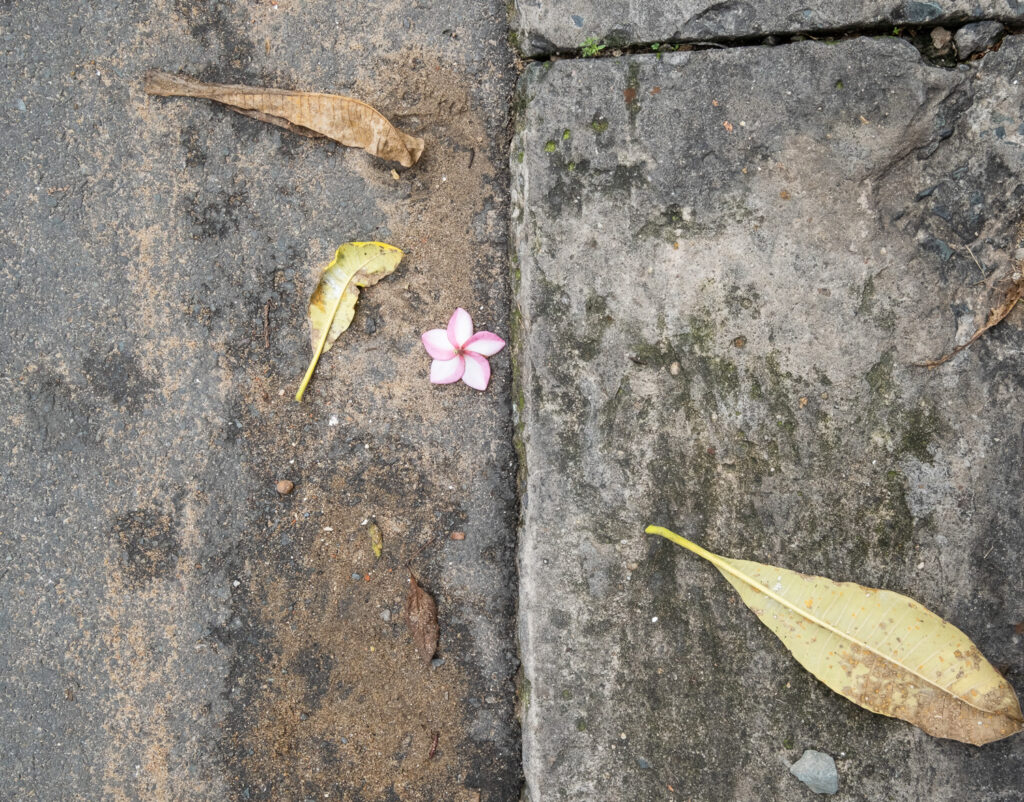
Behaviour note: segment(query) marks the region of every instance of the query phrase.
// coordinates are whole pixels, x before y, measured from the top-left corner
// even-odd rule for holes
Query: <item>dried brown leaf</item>
[[[235,85],[205,83],[192,78],[158,71],[150,71],[145,78],[145,90],[149,95],[197,97],[217,101],[241,113],[306,136],[324,136],[347,146],[362,148],[373,155],[398,162],[407,168],[415,164],[423,152],[424,141],[397,130],[378,110],[360,101],[337,95]]]
[[[1018,280],[1007,293],[1002,303],[995,308],[991,309],[985,324],[978,328],[966,342],[956,347],[951,351],[936,360],[929,360],[918,364],[923,367],[933,368],[943,364],[971,345],[989,330],[1005,319],[1021,299],[1024,294],[1024,281]]]
[[[1024,296],[1024,260],[1014,259],[1012,263],[1011,278],[1012,284],[1005,290],[1003,298],[998,305],[991,309],[984,324],[977,329],[969,339],[938,359],[917,363],[921,367],[933,368],[943,364],[974,343],[989,330],[997,325],[1007,317]],[[1024,219],[1017,226],[1014,245],[1016,251],[1024,242]],[[974,254],[968,247],[968,251],[984,276],[984,271]]]
[[[436,652],[439,635],[436,604],[433,599],[417,582],[414,576],[410,572],[410,587],[405,603],[405,618],[418,652],[425,663],[429,663]]]

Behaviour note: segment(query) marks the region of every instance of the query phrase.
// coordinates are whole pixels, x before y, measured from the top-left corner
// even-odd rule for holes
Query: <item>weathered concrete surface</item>
[[[849,3],[845,0],[820,0],[810,3],[788,0],[755,1],[669,0],[662,2],[636,2],[624,0],[515,0],[515,25],[517,41],[524,54],[531,56],[578,49],[587,38],[603,41],[611,46],[644,43],[726,40],[760,36],[837,31],[885,27],[948,24],[982,19],[1024,21],[1024,5],[1016,0],[864,0]]]
[[[786,769],[808,747],[834,755],[842,781],[837,799],[951,802],[964,799],[1021,800],[1024,742],[1020,736],[979,749],[930,737],[910,725],[866,712],[821,685],[799,666],[710,566],[667,542],[642,534],[647,523],[665,524],[716,552],[907,593],[963,628],[1022,692],[1021,634],[1024,448],[1024,336],[1021,310],[945,366],[931,371],[913,366],[965,340],[995,302],[980,278],[1008,273],[1024,199],[1024,39],[1012,37],[978,63],[952,71],[931,67],[903,40],[859,38],[833,46],[815,43],[531,65],[523,75],[513,156],[513,214],[518,265],[517,408],[525,473],[520,548],[525,771],[531,800],[750,800],[815,798]]]
[[[443,324],[458,304],[470,309],[479,325],[507,335],[506,124],[513,76],[501,3],[446,4],[326,2],[229,3],[168,1],[144,3],[0,3],[2,157],[0,161],[0,440],[4,445],[0,515],[0,798],[13,800],[316,799],[509,800],[519,797],[518,740],[514,716],[514,493],[507,353],[491,359],[495,377],[489,392],[430,387],[419,332]],[[356,151],[298,137],[202,101],[149,99],[142,94],[142,74],[154,66],[219,80],[341,92],[367,100],[428,142],[423,161],[394,180],[388,164]],[[344,240],[382,238],[408,251],[399,272],[364,294],[352,328],[323,360],[301,407],[291,400],[310,355],[304,307],[320,270]],[[443,665],[423,668],[400,619],[408,561],[439,603]],[[363,521],[374,515],[384,533],[384,558],[374,565]],[[295,493],[282,499],[273,488],[280,477],[296,482]]]

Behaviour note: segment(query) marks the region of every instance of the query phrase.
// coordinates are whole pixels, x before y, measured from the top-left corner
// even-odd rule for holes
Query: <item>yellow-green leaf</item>
[[[348,242],[339,247],[332,262],[326,267],[310,300],[308,309],[313,357],[296,395],[296,400],[300,402],[321,354],[329,349],[337,339],[351,324],[359,294],[358,288],[371,286],[396,269],[404,254],[399,248],[380,242]]]
[[[383,545],[382,533],[379,527],[374,521],[369,524],[369,531],[371,546],[375,558],[379,559],[382,555]]]
[[[662,536],[711,562],[738,592],[745,603],[778,636],[802,666],[836,692],[871,711],[910,722],[931,735],[981,745],[1018,733],[1024,725],[1021,707],[1012,687],[963,632],[905,595],[804,574],[764,564],[719,556],[664,528],[650,525],[645,532]]]

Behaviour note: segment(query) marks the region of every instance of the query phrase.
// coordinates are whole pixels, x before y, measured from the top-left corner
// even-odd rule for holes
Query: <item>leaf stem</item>
[[[675,533],[661,526],[652,525],[645,528],[645,533],[650,534],[657,534],[698,555],[717,566],[721,562],[721,558],[698,545]]]

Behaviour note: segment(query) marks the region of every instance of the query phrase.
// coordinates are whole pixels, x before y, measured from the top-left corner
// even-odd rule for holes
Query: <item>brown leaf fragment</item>
[[[405,618],[417,650],[425,663],[429,664],[436,652],[439,635],[436,604],[430,594],[423,590],[410,571],[410,587],[405,603]]]
[[[971,345],[989,330],[997,325],[1008,316],[1024,296],[1024,259],[1011,259],[1011,268],[1010,285],[1005,291],[1002,301],[990,310],[984,324],[978,328],[968,340],[938,359],[917,363],[921,367],[933,368],[943,364]],[[1020,220],[1017,226],[1014,242],[1015,252],[1019,253],[1019,249],[1024,242],[1024,220]],[[982,269],[972,251],[967,249],[975,262]]]
[[[971,345],[989,330],[1005,319],[1021,299],[1024,289],[1024,280],[1018,280],[1008,291],[1002,303],[995,308],[991,309],[985,323],[975,331],[973,335],[964,343],[958,346],[937,360],[930,360],[917,364],[922,367],[933,368],[943,364]]]
[[[401,132],[373,107],[354,99],[337,95],[225,84],[205,83],[189,77],[151,70],[145,77],[145,92],[150,95],[195,97],[217,101],[238,112],[306,136],[324,136],[347,146],[361,148],[378,157],[398,162],[408,168],[417,162],[423,152],[424,140]]]

